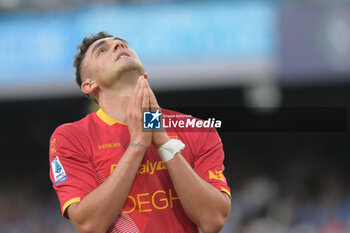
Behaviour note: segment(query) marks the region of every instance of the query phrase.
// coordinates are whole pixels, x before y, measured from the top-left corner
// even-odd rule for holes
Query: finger
[[[145,88],[146,87],[144,82],[144,78],[141,78],[141,84],[140,84],[136,99],[135,98],[135,103],[137,107],[141,107],[142,103],[143,95],[143,91]]]
[[[150,106],[152,107],[156,107],[158,108],[159,106],[155,95],[153,91],[149,85],[146,79],[145,82],[148,88],[150,97]]]
[[[136,96],[140,88],[143,78],[143,76],[140,76],[137,81],[134,91],[133,95]]]
[[[152,106],[157,107],[159,106],[157,100],[153,91],[151,91],[153,90],[149,88],[150,92],[150,101]]]
[[[152,107],[158,107],[158,104],[154,93],[149,84],[147,80],[145,80],[146,87],[149,89],[150,98],[150,102]]]
[[[145,80],[145,84],[147,88],[150,88],[150,86],[146,78]]]
[[[148,88],[143,88],[143,95],[142,104],[142,108],[145,110],[149,110],[150,101],[149,96],[149,92]]]
[[[138,93],[139,93],[143,77],[142,79],[142,76],[140,76],[137,81],[134,91],[129,103],[129,107],[130,107],[136,104],[137,94]]]

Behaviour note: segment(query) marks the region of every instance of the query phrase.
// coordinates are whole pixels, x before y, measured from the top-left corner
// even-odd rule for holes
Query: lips
[[[131,55],[127,52],[125,51],[126,50],[122,51],[117,55],[116,60],[117,62],[120,58],[127,57],[131,57]]]

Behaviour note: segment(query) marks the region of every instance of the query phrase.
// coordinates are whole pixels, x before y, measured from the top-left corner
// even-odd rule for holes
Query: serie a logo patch
[[[57,155],[56,158],[51,162],[51,166],[53,173],[55,181],[55,184],[56,186],[61,183],[67,180],[67,176],[63,167]]]

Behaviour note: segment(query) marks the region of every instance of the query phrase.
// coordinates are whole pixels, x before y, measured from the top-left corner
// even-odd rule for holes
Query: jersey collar
[[[111,126],[117,123],[119,124],[126,125],[127,127],[127,123],[126,123],[119,121],[116,120],[106,114],[102,109],[101,107],[96,113],[97,115],[102,121]]]

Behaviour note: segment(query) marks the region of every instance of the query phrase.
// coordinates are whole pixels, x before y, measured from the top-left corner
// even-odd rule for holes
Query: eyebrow
[[[102,45],[106,43],[106,40],[101,40],[103,41],[98,42],[93,48],[91,52],[92,55],[96,49]],[[119,40],[123,42],[128,43],[126,41],[120,38],[116,37],[115,38],[114,36],[113,41],[115,40]]]
[[[91,52],[92,55],[96,49],[102,45],[106,43],[106,42],[107,41],[103,40],[99,42],[98,42],[93,48]]]

